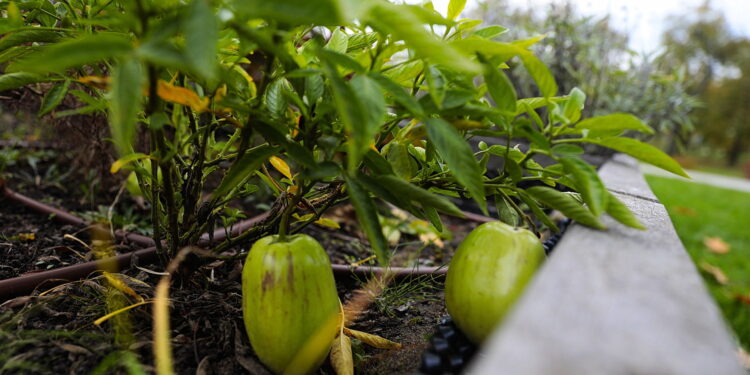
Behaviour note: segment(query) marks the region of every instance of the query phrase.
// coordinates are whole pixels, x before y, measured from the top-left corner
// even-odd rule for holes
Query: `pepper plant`
[[[0,26],[1,90],[35,84],[47,90],[39,112],[62,116],[74,113],[106,112],[119,159],[111,169],[132,169],[141,193],[151,205],[153,236],[166,260],[181,247],[197,243],[201,235],[222,221],[228,202],[256,193],[256,176],[273,188],[277,198],[263,223],[216,246],[218,250],[274,232],[292,233],[315,221],[334,203],[348,199],[356,210],[358,221],[380,262],[386,265],[388,252],[376,209],[376,199],[386,201],[442,228],[439,213],[462,215],[450,198],[469,198],[486,214],[489,200],[495,203],[501,221],[537,229],[527,211],[551,229],[557,230],[542,208],[554,208],[584,225],[604,229],[599,217],[606,213],[628,226],[642,227],[629,210],[605,188],[593,167],[581,159],[581,143],[596,143],[684,176],[679,165],[655,147],[621,135],[627,131],[654,132],[630,113],[580,119],[585,96],[578,88],[561,94],[547,67],[528,50],[542,38],[498,42],[506,28],[459,17],[465,1],[451,1],[446,17],[434,10],[430,1],[421,6],[389,3],[383,0],[188,0],[79,0],[63,1],[1,1],[4,17]],[[520,99],[504,71],[512,58],[521,62],[536,84],[540,96]],[[66,94],[77,97],[82,106],[74,110],[55,110]],[[503,160],[499,171],[487,167],[490,158]],[[268,172],[268,164],[281,173],[281,180]],[[544,156],[548,163],[540,165],[537,156]]]

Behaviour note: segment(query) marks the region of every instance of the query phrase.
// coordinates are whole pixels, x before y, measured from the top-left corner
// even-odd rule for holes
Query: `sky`
[[[590,15],[612,15],[612,24],[616,29],[629,32],[631,36],[630,47],[638,52],[653,52],[658,48],[662,32],[667,24],[665,19],[671,15],[679,15],[702,4],[705,0],[571,0],[583,14]],[[712,0],[712,7],[723,12],[733,32],[739,35],[744,35],[750,37],[750,0]],[[525,8],[542,5],[542,9],[554,0],[507,0],[512,6]],[[436,9],[444,14],[449,0],[432,0]],[[466,9],[471,9],[478,4],[478,0],[468,0]]]

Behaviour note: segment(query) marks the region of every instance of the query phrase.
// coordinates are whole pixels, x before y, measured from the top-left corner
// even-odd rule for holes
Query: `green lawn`
[[[678,234],[696,265],[707,264],[717,267],[725,274],[728,280],[725,285],[721,285],[713,275],[705,271],[701,272],[706,284],[722,309],[725,317],[746,349],[750,348],[750,194],[701,184],[654,176],[645,176],[655,194],[666,207]],[[710,251],[704,244],[704,237],[719,237],[731,245],[730,252],[723,254],[717,254]],[[747,300],[743,302],[740,296],[745,296]]]

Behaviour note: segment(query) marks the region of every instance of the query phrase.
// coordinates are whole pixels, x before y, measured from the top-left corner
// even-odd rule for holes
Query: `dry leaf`
[[[744,368],[750,370],[750,354],[749,354],[741,347],[739,347],[737,351],[737,355],[740,361],[740,362]]]
[[[19,233],[17,236],[19,240],[28,241],[35,240],[35,233]]]
[[[144,301],[144,298],[138,294],[124,282],[119,278],[113,274],[109,272],[103,271],[102,273],[110,285],[118,290],[123,293],[131,296],[135,298],[139,301]]]
[[[697,216],[697,211],[694,209],[689,207],[679,206],[675,206],[674,208],[676,212],[677,213],[681,215],[692,217]]]
[[[331,348],[330,357],[331,364],[335,371],[339,375],[353,375],[354,372],[353,367],[353,361],[351,345],[351,341],[347,335],[339,333],[334,340]]]
[[[379,336],[355,330],[344,328],[344,333],[361,341],[366,344],[376,348],[383,349],[394,349],[401,348],[402,345]]]
[[[347,326],[355,321],[368,307],[382,292],[387,284],[389,283],[392,277],[392,273],[388,273],[381,275],[377,275],[368,281],[363,288],[355,290],[353,293],[353,297],[343,305],[344,317],[344,326]]]
[[[739,300],[739,301],[744,303],[748,305],[750,305],[750,296],[743,295],[739,294],[735,294],[735,299]]]
[[[717,282],[722,285],[726,285],[729,281],[728,277],[724,273],[720,268],[709,264],[705,262],[700,263],[700,268],[704,271],[712,275]]]
[[[704,237],[704,245],[712,252],[719,254],[725,254],[730,251],[731,245],[724,241],[719,237]]]
[[[269,157],[269,161],[273,167],[283,175],[289,179],[293,181],[293,177],[290,168],[286,162],[282,159],[275,156]]]

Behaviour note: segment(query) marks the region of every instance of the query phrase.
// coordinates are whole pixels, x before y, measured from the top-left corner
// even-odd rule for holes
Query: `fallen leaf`
[[[697,211],[694,209],[689,207],[681,206],[675,206],[674,210],[675,209],[676,213],[680,214],[680,215],[692,217],[697,216]]]
[[[704,245],[712,252],[719,254],[725,254],[730,251],[731,245],[724,241],[719,237],[704,237]]]
[[[36,240],[35,239],[35,233],[19,233],[17,236],[19,240],[28,241]]]
[[[330,355],[331,364],[335,371],[339,375],[353,375],[354,372],[353,367],[353,361],[351,345],[351,341],[347,335],[339,333],[334,340],[332,344]]]
[[[750,370],[750,354],[749,354],[741,347],[739,347],[737,351],[737,355],[743,367]]]
[[[401,348],[402,345],[379,336],[372,334],[355,330],[344,328],[344,333],[359,340],[368,345],[372,346],[376,348],[385,349],[394,349]]]
[[[728,278],[720,268],[709,264],[705,262],[700,263],[700,268],[704,271],[712,275],[717,282],[722,285],[726,285],[729,280]]]

